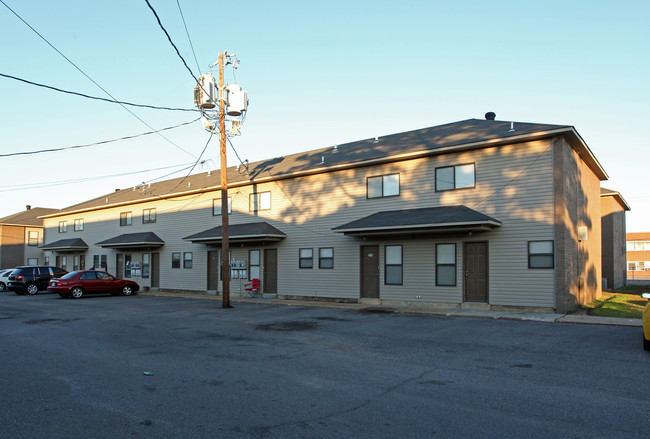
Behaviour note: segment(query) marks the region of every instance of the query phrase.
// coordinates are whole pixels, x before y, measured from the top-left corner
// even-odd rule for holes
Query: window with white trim
[[[66,233],[67,231],[67,221],[60,221],[58,227],[59,233]]]
[[[249,195],[249,211],[254,212],[266,210],[271,210],[271,191],[266,192],[254,193]]]
[[[260,250],[249,250],[249,276],[248,280],[260,279],[261,270],[260,269]]]
[[[29,231],[28,234],[28,246],[38,246],[39,242],[39,232],[37,231]]]

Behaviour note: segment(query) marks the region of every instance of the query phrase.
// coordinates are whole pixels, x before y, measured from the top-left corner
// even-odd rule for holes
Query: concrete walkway
[[[448,316],[452,317],[463,317],[528,321],[552,323],[589,324],[598,325],[631,326],[642,327],[642,319],[635,319],[593,316],[578,314],[560,314],[541,312],[533,312],[499,311],[487,309],[471,309],[428,305],[424,304],[398,305],[386,304],[346,303],[312,300],[302,300],[254,297],[250,298],[241,297],[237,294],[231,294],[231,301],[234,307],[239,302],[293,306],[316,307],[358,311],[363,312],[395,313]],[[206,300],[221,302],[221,296],[209,294],[178,292],[142,291],[137,293],[144,296],[173,297],[200,300]]]

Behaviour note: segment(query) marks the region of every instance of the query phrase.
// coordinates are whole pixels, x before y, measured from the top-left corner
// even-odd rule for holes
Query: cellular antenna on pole
[[[222,244],[221,256],[222,262],[222,308],[233,308],[230,304],[230,280],[231,272],[229,250],[228,184],[226,150],[227,133],[225,128],[226,114],[231,117],[231,129],[228,135],[233,136],[241,134],[241,127],[245,113],[248,108],[248,100],[247,93],[237,84],[228,85],[224,84],[224,66],[231,64],[236,70],[239,61],[235,56],[226,51],[219,53],[218,60],[209,68],[218,67],[218,84],[211,73],[198,77],[199,81],[194,88],[194,103],[202,112],[203,125],[206,130],[214,134],[217,128],[220,139],[221,170],[220,175],[221,200]],[[214,123],[216,118],[218,125]]]

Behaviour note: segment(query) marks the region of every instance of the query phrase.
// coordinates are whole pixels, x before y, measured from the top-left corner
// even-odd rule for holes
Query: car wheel
[[[83,289],[80,287],[74,287],[70,292],[72,297],[76,299],[78,299],[82,297],[83,295]]]
[[[4,292],[6,289],[6,285],[2,282],[0,282],[0,292]]]
[[[643,338],[643,344],[644,350],[649,351],[650,351],[650,340],[647,340],[644,335]]]
[[[31,283],[26,286],[26,290],[27,294],[32,295],[34,295],[38,293],[38,287],[36,284],[32,283]]]
[[[122,294],[125,296],[129,296],[132,295],[133,291],[133,289],[131,286],[127,285],[125,286],[124,286],[122,290]]]

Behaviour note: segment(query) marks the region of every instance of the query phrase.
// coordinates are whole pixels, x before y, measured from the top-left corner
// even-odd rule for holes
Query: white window
[[[84,229],[84,220],[82,219],[75,219],[74,222],[74,231],[83,231]]]
[[[260,250],[249,250],[249,280],[256,279],[260,279]]]
[[[271,192],[269,191],[267,192],[255,193],[249,195],[249,211],[254,212],[265,210],[271,210]]]

